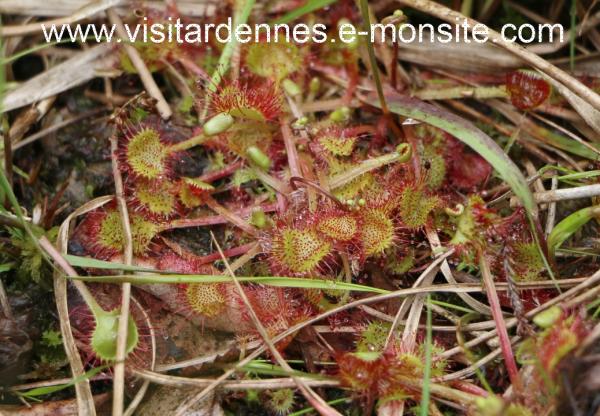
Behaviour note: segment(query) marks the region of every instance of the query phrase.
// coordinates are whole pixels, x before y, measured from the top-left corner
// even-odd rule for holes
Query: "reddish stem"
[[[165,226],[165,230],[171,229],[195,227],[223,224],[228,223],[228,219],[221,215],[217,215],[213,216],[206,216],[198,218],[186,218],[175,220]],[[245,217],[249,216],[255,207],[246,207],[232,213],[240,217]],[[261,205],[260,207],[265,213],[276,211],[277,207],[276,203]]]
[[[393,53],[391,65],[391,77],[390,84],[391,82],[391,87],[396,90],[397,88],[397,71],[399,52],[399,46],[397,42],[393,42]]]
[[[300,167],[299,162],[297,150],[295,145],[295,141],[291,129],[287,120],[283,118],[280,123],[282,133],[286,150],[291,176],[303,177]]]
[[[480,251],[479,256],[480,269],[484,285],[490,306],[491,312],[496,325],[500,346],[502,352],[509,377],[514,388],[517,391],[521,390],[521,383],[518,370],[512,349],[510,340],[502,312],[497,292],[495,288],[492,275],[490,271],[489,266],[484,254]]]
[[[413,126],[407,125],[403,125],[403,130],[407,141],[411,146],[413,150],[412,155],[412,163],[415,176],[416,179],[419,180],[421,176],[421,164],[418,152],[416,149],[418,149],[418,140],[415,135]]]
[[[186,57],[179,57],[179,62],[190,72],[195,75],[204,80],[210,80],[210,76],[201,68],[193,62],[193,61]]]
[[[253,242],[236,247],[228,249],[223,251],[223,255],[227,258],[245,254],[252,248],[257,244]],[[200,266],[209,263],[211,263],[222,258],[219,252],[215,252],[204,256],[196,257],[196,260]]]
[[[353,62],[346,65],[346,70],[348,75],[348,79],[349,79],[347,88],[345,93],[343,97],[343,101],[346,105],[350,105],[354,96],[358,84],[359,78],[358,69],[356,63]],[[347,56],[346,59],[350,59]]]
[[[296,190],[298,189],[296,181],[302,183],[316,190],[331,200],[338,205],[338,207],[344,210],[347,208],[339,199],[329,192],[324,189],[319,185],[312,181],[310,181],[304,178],[294,176],[290,178],[290,183],[293,189]]]
[[[451,384],[453,388],[455,388],[461,391],[471,394],[483,397],[489,396],[488,391],[476,385],[466,381],[458,380]]]
[[[283,214],[286,210],[288,205],[287,200],[282,194],[278,193],[276,195],[277,202],[276,205],[276,210],[279,214]]]
[[[198,180],[208,183],[218,180],[231,175],[237,171],[243,164],[242,160],[232,163],[225,167],[221,169],[205,173],[198,178]]]
[[[255,236],[258,232],[256,228],[247,222],[240,216],[238,214],[231,211],[219,203],[209,195],[205,195],[203,199],[207,206],[215,212],[220,215],[224,218],[229,222],[235,225],[247,233]]]

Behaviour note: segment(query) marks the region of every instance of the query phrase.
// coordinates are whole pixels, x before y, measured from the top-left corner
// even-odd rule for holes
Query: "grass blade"
[[[99,269],[110,270],[119,270],[137,272],[157,272],[157,270],[133,265],[126,265],[121,263],[105,261],[91,258],[66,254],[62,256],[68,261],[71,266],[75,267]]]
[[[371,293],[386,294],[391,292],[386,290],[362,285],[338,281],[306,278],[270,276],[260,276],[256,277],[236,277],[237,281],[251,283],[258,283],[272,286],[281,287],[312,289],[341,290],[365,292]],[[104,276],[83,276],[69,277],[70,279],[97,282],[121,283],[144,284],[169,284],[192,283],[226,283],[231,282],[231,278],[224,275],[197,275],[175,274],[157,274],[149,275],[126,275]]]
[[[588,207],[571,214],[554,227],[548,238],[548,246],[550,255],[553,257],[557,249],[569,238],[592,219],[600,217],[600,206],[591,206],[593,207]]]
[[[109,366],[106,365],[94,368],[93,368],[84,374],[79,377],[74,378],[68,383],[52,386],[50,386],[35,388],[18,394],[22,397],[27,398],[31,400],[36,400],[37,397],[57,392],[72,386],[81,381],[90,379],[102,371],[108,368]]]
[[[271,24],[286,24],[291,22],[307,14],[325,7],[332,4],[338,0],[308,0],[304,5],[297,8],[287,13],[279,18],[272,21]]]
[[[367,41],[366,44],[368,52],[371,68],[379,100],[379,108],[381,108],[384,114],[387,115],[389,111],[386,101],[385,93],[384,94],[376,58],[374,47],[372,42]],[[360,8],[363,21],[363,31],[367,32],[370,36],[371,31],[370,14],[369,16],[368,0],[360,0]]]
[[[425,363],[423,377],[423,384],[420,407],[420,416],[428,416],[429,412],[430,391],[432,351],[432,322],[431,299],[431,294],[427,294],[427,299],[426,331],[425,348]]]

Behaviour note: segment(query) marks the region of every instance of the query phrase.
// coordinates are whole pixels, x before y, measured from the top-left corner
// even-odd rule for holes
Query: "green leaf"
[[[117,342],[119,321],[120,315],[120,311],[116,309],[112,311],[96,310],[90,307],[94,315],[95,323],[95,327],[92,335],[90,344],[96,356],[105,361],[115,361],[117,354]],[[128,321],[126,352],[126,356],[136,348],[139,340],[139,333],[136,324],[130,313]]]
[[[61,334],[59,331],[52,330],[48,330],[43,332],[42,337],[42,343],[47,346],[52,347],[62,345],[62,341]]]
[[[373,74],[373,78],[379,100],[379,108],[381,108],[385,116],[387,116],[389,111],[386,100],[386,97],[384,93],[380,75],[373,43],[371,42],[366,42],[370,65],[370,70]],[[359,0],[360,9],[363,22],[363,31],[370,35],[371,33],[371,28],[370,15],[368,4],[368,0]]]
[[[554,227],[548,238],[548,246],[550,255],[554,256],[556,250],[569,238],[592,219],[600,217],[600,206],[591,206],[593,207],[588,207],[571,214]]]
[[[273,24],[284,24],[289,23],[307,14],[332,4],[338,0],[308,0],[304,5],[294,9],[279,18],[274,20],[269,23]]]
[[[22,210],[6,176],[3,168],[0,168],[0,195],[8,199],[8,201],[12,207],[17,219],[27,233],[36,250],[38,251],[43,258],[49,261],[45,253],[41,248],[39,244],[38,239],[30,223],[26,221],[22,214]],[[0,213],[6,213],[8,212],[2,205],[0,200]],[[0,85],[2,85],[2,76],[0,73]],[[0,87],[0,97],[2,93],[2,89]]]
[[[257,277],[237,277],[237,280],[243,283],[257,283],[279,287],[286,287],[310,289],[343,290],[386,294],[391,292],[382,289],[356,284],[337,281],[307,278],[268,276],[261,276]],[[126,282],[134,284],[169,284],[192,283],[225,283],[233,281],[229,276],[219,275],[153,274],[155,275],[128,275],[106,276],[78,276],[69,278],[76,280],[99,282],[122,283]]]
[[[19,395],[25,398],[32,399],[36,399],[37,397],[57,392],[72,386],[80,382],[81,381],[89,379],[109,367],[105,365],[100,367],[94,368],[85,373],[80,376],[73,379],[68,383],[54,386],[41,387],[32,389],[24,392],[19,393]]]
[[[431,294],[427,294],[426,334],[425,347],[425,364],[423,376],[423,385],[420,406],[420,416],[426,416],[429,414],[430,393],[432,349],[432,322],[431,299]]]
[[[7,65],[27,55],[56,45],[62,43],[68,43],[65,41],[58,42],[54,41],[52,42],[45,42],[23,50],[11,56],[0,59],[0,65]]]
[[[121,263],[99,260],[87,257],[83,257],[72,255],[67,254],[62,256],[68,261],[71,266],[85,268],[89,268],[111,270],[119,270],[137,272],[157,272],[157,270],[133,265],[126,265]]]
[[[287,416],[300,416],[308,414],[316,414],[316,410],[312,407],[308,407],[293,413],[291,413]],[[352,399],[348,397],[343,397],[326,402],[327,404],[332,406],[333,405],[340,404],[346,402],[350,402]]]
[[[327,378],[320,374],[309,373],[297,370],[294,370],[290,372],[281,367],[282,366],[275,365],[258,360],[254,360],[240,368],[247,372],[256,374],[260,375],[281,376],[292,376],[310,378],[320,380],[326,380]]]

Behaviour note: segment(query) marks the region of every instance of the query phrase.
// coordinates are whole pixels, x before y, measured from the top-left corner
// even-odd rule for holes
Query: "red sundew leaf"
[[[523,311],[526,313],[547,302],[556,296],[556,291],[549,289],[543,289],[537,290],[522,290],[519,294],[523,307]],[[513,306],[513,305],[507,292],[499,292],[498,294],[501,306],[509,308]]]
[[[538,208],[525,178],[520,170],[499,146],[487,135],[470,122],[450,112],[417,99],[395,93],[387,93],[387,102],[390,112],[426,123],[438,128],[453,136],[468,146],[475,152],[483,157],[497,171],[501,178],[507,182],[515,193],[519,197],[531,220],[536,223],[538,216]],[[371,94],[364,100],[370,105],[381,108],[378,98],[375,94]]]
[[[551,93],[551,85],[537,73],[530,71],[519,70],[507,74],[506,81],[506,87],[513,105],[520,110],[530,110],[539,106],[545,102],[549,97]]]
[[[463,153],[461,158],[451,165],[449,172],[449,179],[452,185],[460,189],[469,190],[483,184],[488,179],[492,172],[492,166],[484,160],[481,156],[473,153]]]

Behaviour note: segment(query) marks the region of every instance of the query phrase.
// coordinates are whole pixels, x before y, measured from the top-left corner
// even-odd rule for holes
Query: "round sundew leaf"
[[[400,215],[404,224],[409,228],[413,229],[417,229],[424,226],[430,213],[439,203],[439,198],[436,196],[430,196],[426,194],[422,188],[414,187],[407,187],[402,193],[400,201]]]
[[[392,246],[394,239],[394,225],[392,221],[382,210],[374,209],[366,209],[362,211],[363,218],[361,234],[362,242],[366,256],[371,256],[384,253],[383,252]]]
[[[110,210],[103,215],[100,222],[97,235],[94,236],[95,240],[95,245],[100,251],[119,252],[123,250],[125,239],[122,226],[120,213],[116,210]],[[146,253],[151,242],[160,230],[159,225],[146,219],[138,214],[130,214],[131,234],[134,254],[138,255],[142,255]]]
[[[106,213],[106,215],[102,218],[97,237],[98,246],[103,249],[122,251],[124,241],[120,214],[115,209]]]
[[[213,186],[199,179],[195,178],[184,177],[181,181],[181,185],[179,189],[179,198],[185,207],[190,208],[194,208],[203,204],[203,200],[202,197],[215,189]]]
[[[175,197],[171,189],[170,183],[166,181],[157,182],[139,181],[138,182],[135,189],[135,197],[139,202],[150,214],[163,216],[167,217],[175,213],[177,207]]]
[[[506,75],[506,88],[509,93],[512,104],[520,110],[530,110],[539,106],[545,102],[550,96],[552,89],[550,83],[544,79],[537,73],[533,71],[517,70]]]
[[[250,45],[247,56],[247,61],[248,67],[252,73],[270,79],[280,81],[287,77],[291,74],[301,69],[302,61],[301,54],[297,47],[293,44],[285,42],[260,42]]]
[[[149,221],[138,215],[134,215],[131,219],[131,230],[133,249],[134,254],[139,255],[143,255],[147,252],[151,242],[160,231],[160,227],[152,221]]]
[[[234,82],[222,88],[212,96],[212,106],[215,112],[227,114],[234,117],[236,120],[232,127],[238,126],[241,121],[249,121],[261,123],[276,119],[281,110],[280,94],[277,90],[275,85],[270,82],[266,82],[262,84],[254,85],[242,84],[238,82]],[[253,128],[243,128],[247,131],[251,131]]]
[[[117,309],[109,312],[103,311],[94,314],[95,322],[95,328],[92,334],[91,341],[91,346],[97,357],[104,361],[114,361],[116,358],[116,354],[118,331],[118,327],[120,311]],[[132,352],[138,344],[139,336],[137,325],[131,316],[129,316],[127,335],[126,355]]]
[[[324,135],[318,139],[318,140],[322,147],[335,156],[349,156],[354,149],[357,139],[358,138],[353,136],[347,137],[343,137],[331,135]]]
[[[196,284],[189,284],[185,286],[184,293],[185,297],[184,298],[190,311],[208,317],[215,316],[223,310],[225,306],[226,300],[219,284],[201,283]]]
[[[200,194],[212,191],[215,189],[213,186],[199,179],[195,178],[184,177],[183,182],[190,188],[192,192],[196,194]]]
[[[273,260],[278,263],[278,267],[289,270],[293,273],[307,273],[315,270],[323,259],[330,253],[331,248],[331,244],[312,230],[300,230],[289,228],[284,229],[273,238]]]
[[[350,214],[343,213],[339,215],[331,215],[321,219],[317,225],[317,229],[322,233],[335,240],[346,242],[355,238],[359,230],[357,218]]]
[[[196,195],[192,192],[189,186],[182,186],[179,191],[178,195],[180,200],[185,207],[190,208],[194,208],[200,206],[202,203],[202,199]]]
[[[160,135],[155,129],[146,128],[136,133],[129,141],[126,148],[126,160],[135,175],[152,180],[159,179],[166,174],[167,167],[166,162],[168,155],[168,148],[161,142]]]
[[[270,395],[270,397],[266,403],[268,407],[272,409],[277,415],[286,415],[290,413],[294,404],[294,390],[287,388],[273,391]]]

